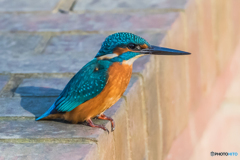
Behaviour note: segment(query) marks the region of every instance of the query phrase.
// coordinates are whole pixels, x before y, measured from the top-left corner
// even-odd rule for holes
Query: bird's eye
[[[128,48],[133,50],[136,49],[137,45],[133,43],[129,43],[131,44],[128,44]]]

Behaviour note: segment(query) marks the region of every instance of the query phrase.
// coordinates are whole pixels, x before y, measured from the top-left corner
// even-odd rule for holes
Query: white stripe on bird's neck
[[[96,59],[100,60],[107,59],[111,59],[118,56],[118,54],[112,53],[113,54],[108,54],[101,56]]]

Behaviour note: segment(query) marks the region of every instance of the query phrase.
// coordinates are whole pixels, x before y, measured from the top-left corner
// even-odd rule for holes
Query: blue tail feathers
[[[51,113],[55,108],[55,102],[44,114],[36,119],[36,121],[37,121],[43,118],[48,116],[50,113],[51,115]]]

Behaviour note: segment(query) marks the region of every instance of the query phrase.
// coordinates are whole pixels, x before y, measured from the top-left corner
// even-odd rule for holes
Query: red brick
[[[223,99],[227,89],[229,86],[234,76],[238,70],[240,66],[238,61],[240,57],[239,50],[240,50],[240,46],[239,44],[237,51],[235,52],[231,62],[225,69],[225,71],[219,76],[212,89],[209,95],[208,95],[203,98],[199,108],[194,112],[191,120],[195,126],[194,125],[195,128],[193,129],[196,134],[197,139],[199,139],[202,135],[207,124],[211,117],[216,111],[220,104]]]
[[[231,7],[231,3],[229,1],[221,0],[212,0],[213,5],[214,17],[214,29],[215,27],[214,33],[217,43],[217,64],[218,74],[219,76],[226,66],[228,62],[231,58],[230,58],[234,51],[233,46],[233,35],[232,30],[233,32],[233,26],[230,16],[231,15],[230,11]]]
[[[201,66],[201,73],[200,71],[201,77],[201,89],[203,93],[203,95],[207,95],[210,91],[216,78],[217,74],[217,58],[216,53],[217,55],[216,48],[216,42],[214,38],[214,33],[215,27],[214,29],[213,13],[211,1],[207,0],[198,0],[197,3],[198,4],[197,9],[199,29],[200,34],[199,35],[199,43]]]
[[[225,99],[230,100],[235,102],[239,102],[239,98],[240,84],[239,85],[240,77],[240,65],[235,65],[238,64],[238,61],[240,57],[240,45],[238,45],[236,49],[235,56],[234,58],[233,56],[232,64],[236,63],[231,68],[232,75],[233,74],[234,74],[233,78],[234,78],[230,85],[228,90],[225,96]]]
[[[128,127],[130,139],[130,151],[131,159],[136,160],[142,159],[146,158],[147,154],[146,133],[146,123],[144,106],[143,99],[142,86],[138,77],[132,77],[130,84],[128,88],[124,94],[126,97],[127,105],[128,123]]]
[[[233,43],[232,41],[233,48],[237,47],[239,41],[240,33],[240,19],[239,14],[240,16],[240,11],[238,7],[240,5],[240,1],[233,0],[229,0],[231,1],[228,1],[230,6],[230,17],[229,17],[231,21],[233,29],[232,31],[233,37]]]
[[[14,0],[10,3],[6,0],[4,0],[0,2],[0,12],[28,12],[45,11],[52,11],[57,4],[58,4],[59,0],[50,0],[52,1],[44,0],[34,2],[30,0]]]
[[[130,159],[130,150],[129,137],[129,133],[126,110],[127,110],[125,101],[122,97],[116,104],[105,112],[106,114],[106,115],[110,116],[114,119],[115,123],[115,129],[113,133],[114,137],[114,147],[112,148],[115,148],[115,159],[117,160]],[[104,149],[108,152],[110,151],[108,150]],[[106,145],[108,145],[107,143]]]
[[[226,94],[226,97],[224,97],[228,100],[235,101],[240,101],[239,97],[240,87],[240,82],[239,84],[240,80],[240,74],[238,71],[234,77],[234,79],[231,84]]]
[[[140,72],[136,73],[142,75],[143,79],[144,98],[146,109],[146,120],[147,130],[148,154],[148,158],[151,159],[161,159],[162,155],[162,140],[161,119],[160,104],[158,99],[159,97],[158,96],[159,92],[157,87],[157,77],[156,60],[156,56],[146,56],[140,60],[136,62],[134,66],[135,70],[138,68]]]
[[[49,31],[53,32],[66,31],[119,31],[125,31],[156,30],[164,30],[168,29],[170,24],[176,19],[177,13],[160,13],[146,14],[143,12],[137,12],[139,13],[117,14],[100,13],[96,14],[92,13],[82,14],[49,14],[2,14],[0,18],[0,31],[27,31],[31,32],[36,31],[43,32]]]
[[[235,94],[239,88],[236,82],[239,82],[240,65],[239,64],[240,52],[240,47],[239,45],[233,57],[231,62],[219,79],[215,85],[215,92],[211,93],[212,97],[208,97],[211,101],[206,101],[201,110],[197,111],[194,117],[196,128],[193,130],[196,132],[198,140],[200,137],[200,141],[196,147],[195,151],[191,159],[193,160],[208,159],[209,155],[205,152],[212,152],[210,151],[219,152],[227,151],[229,152],[233,151],[234,152],[240,147],[238,142],[239,140],[238,136],[239,130],[239,117],[240,113],[239,109],[240,101],[235,101],[236,96]],[[214,115],[214,113],[221,103],[215,103],[221,101],[224,96],[224,102],[222,102],[220,110]],[[229,86],[229,82],[233,82],[230,87]],[[228,91],[225,96],[225,92],[226,88]],[[203,137],[201,138],[201,134],[204,131]],[[233,77],[235,81],[231,81]],[[208,120],[208,126],[206,124]]]
[[[193,160],[201,160],[203,159],[210,160],[214,158],[209,156],[211,151],[216,152],[237,152],[240,148],[240,144],[239,146],[240,141],[239,137],[240,129],[239,125],[240,121],[239,103],[235,105],[238,107],[232,108],[231,104],[227,103],[225,104],[227,108],[223,108],[218,111],[212,118],[205,130],[202,138],[196,147],[194,153],[191,158]],[[224,156],[220,157],[219,156],[215,158],[218,159],[229,159]],[[234,156],[233,160],[234,159],[238,159]]]
[[[163,138],[163,157],[167,157],[166,156],[169,150],[175,137],[186,127],[188,121],[189,103],[190,98],[189,93],[188,60],[192,55],[188,56],[161,56],[157,57],[157,70],[158,81],[160,93],[160,102],[162,118]],[[185,17],[182,13],[181,15],[177,20],[172,26],[170,31],[169,31],[162,44],[163,46],[192,52],[186,47],[187,39],[185,21]]]
[[[115,160],[115,148],[114,137],[113,132],[111,132],[108,134],[105,130],[105,133],[104,134],[100,134],[98,138],[98,147],[99,159],[102,160]],[[111,130],[110,123],[108,123],[107,128],[109,128],[109,132]]]
[[[175,139],[167,156],[165,159],[166,160],[186,160],[190,158],[194,150],[194,145],[191,138],[191,131],[189,125],[188,127],[184,129],[182,133]]]
[[[112,1],[108,0],[104,1],[93,1],[95,0],[84,1],[78,0],[73,10],[81,13],[88,11],[89,12],[103,12],[112,11],[116,12],[118,11],[122,12],[127,11],[146,10],[152,9],[150,10],[158,9],[156,10],[175,9],[183,9],[185,4],[187,0],[172,0],[152,1],[148,1],[140,0],[142,1],[135,0],[129,1],[123,0],[125,1],[120,0]]]
[[[175,64],[175,57],[162,56],[157,59],[157,69],[158,67],[157,74],[158,88],[160,92],[159,95],[161,109],[160,110],[162,117],[162,123],[163,139],[162,137],[163,143],[163,156],[165,156],[170,148],[174,138],[175,138],[176,126],[176,115],[175,108],[177,101],[176,103],[176,98],[177,94],[175,94],[176,92],[176,87],[178,87],[178,85],[175,80],[175,76],[176,72],[174,70],[176,65]]]
[[[189,87],[189,81],[188,62],[191,55],[186,55],[188,56],[176,56],[174,61],[172,65],[175,65],[174,74],[175,78],[177,81],[173,82],[177,84],[174,94],[178,94],[175,97],[175,101],[176,101],[175,105],[176,123],[177,123],[176,128],[176,137],[186,126],[188,121],[189,105],[190,100],[189,93],[190,88]],[[167,39],[165,43],[166,47],[168,47],[186,51],[188,51],[186,48],[186,21],[185,16],[181,13],[178,18],[174,23],[171,28],[166,38]],[[178,31],[181,30],[181,32]]]
[[[202,83],[201,66],[201,61],[199,37],[200,32],[199,31],[199,26],[197,12],[197,5],[195,1],[189,1],[188,5],[185,12],[186,19],[187,39],[187,51],[191,52],[192,53],[189,57],[189,62],[188,64],[190,80],[189,79],[190,87],[190,93],[189,91],[190,99],[190,107],[193,111],[197,108],[199,103],[202,96],[201,83]]]
[[[31,159],[37,159],[35,160],[45,159],[62,160],[69,159],[74,160],[78,159],[85,160],[98,160],[97,149],[97,145],[95,144],[73,144],[51,143],[45,143],[47,144],[41,143],[0,143],[0,159]]]

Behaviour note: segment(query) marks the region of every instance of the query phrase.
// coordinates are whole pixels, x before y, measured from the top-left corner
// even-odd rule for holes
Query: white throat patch
[[[142,55],[138,55],[128,60],[123,61],[123,64],[132,65],[134,61],[140,57],[145,56],[141,54]]]

